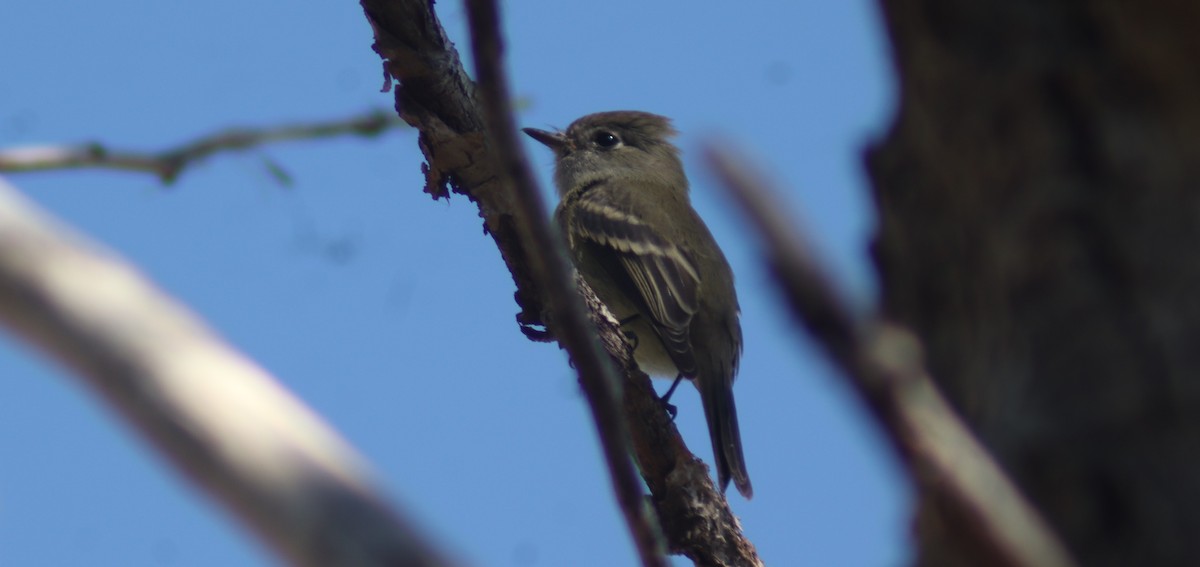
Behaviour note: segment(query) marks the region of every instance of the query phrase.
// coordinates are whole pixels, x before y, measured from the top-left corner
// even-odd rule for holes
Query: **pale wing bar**
[[[679,249],[639,218],[603,202],[584,197],[575,211],[577,226],[586,238],[614,252],[636,288],[650,313],[655,327],[676,364],[685,375],[693,375],[695,371],[694,355],[689,338],[690,321],[698,308],[699,275],[692,261]]]

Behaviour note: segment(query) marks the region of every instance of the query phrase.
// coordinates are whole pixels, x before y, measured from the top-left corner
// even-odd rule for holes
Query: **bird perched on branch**
[[[699,391],[709,429],[719,483],[723,491],[731,480],[746,499],[753,495],[744,459],[732,387],[743,345],[739,313],[731,268],[707,227],[690,203],[689,187],[677,149],[669,139],[677,133],[666,117],[638,111],[613,111],[584,116],[559,133],[527,128],[523,132],[554,151],[556,158],[554,179],[561,199],[554,215],[566,238],[574,264],[609,309],[635,337],[635,359],[645,372],[677,379],[663,398],[667,401],[682,378],[690,379]]]

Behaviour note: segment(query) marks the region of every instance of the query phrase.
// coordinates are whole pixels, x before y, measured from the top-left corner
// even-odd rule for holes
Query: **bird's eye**
[[[613,133],[606,131],[602,131],[596,133],[593,137],[593,142],[599,147],[607,149],[615,147],[621,143],[621,140]]]

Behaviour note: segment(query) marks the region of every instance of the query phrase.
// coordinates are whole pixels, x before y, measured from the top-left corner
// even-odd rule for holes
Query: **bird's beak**
[[[565,135],[561,133],[555,133],[543,130],[532,128],[522,128],[523,132],[537,141],[548,147],[557,153],[561,153],[566,150],[567,142]]]

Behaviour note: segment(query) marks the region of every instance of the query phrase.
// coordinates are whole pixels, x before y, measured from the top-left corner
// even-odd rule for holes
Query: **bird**
[[[554,180],[560,200],[553,217],[564,235],[573,264],[634,340],[636,364],[648,374],[676,379],[663,398],[665,404],[681,380],[688,379],[699,391],[709,432],[719,485],[724,492],[731,481],[746,499],[754,494],[745,461],[732,388],[742,351],[740,313],[732,270],[716,240],[691,204],[688,183],[678,149],[670,140],[678,133],[667,117],[646,112],[625,110],[595,113],[578,118],[560,133],[526,127],[522,131],[555,153]]]

